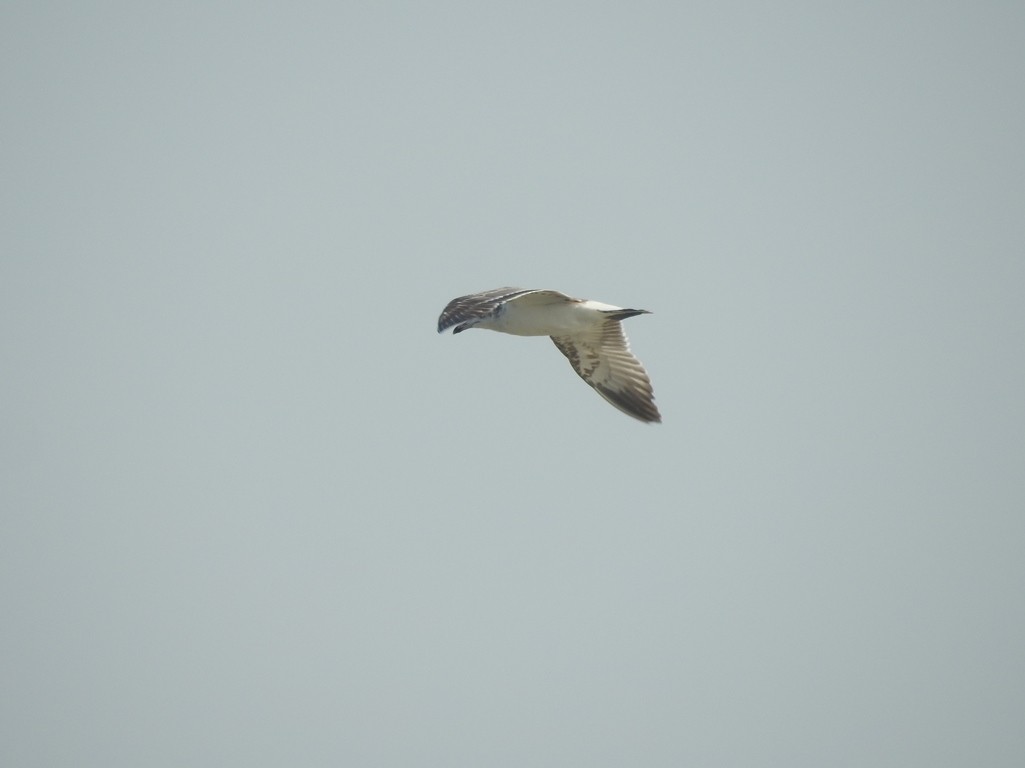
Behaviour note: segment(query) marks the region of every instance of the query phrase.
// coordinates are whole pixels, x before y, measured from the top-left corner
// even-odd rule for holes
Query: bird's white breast
[[[518,300],[514,300],[506,304],[496,317],[480,323],[479,327],[515,335],[528,336],[569,336],[589,330],[602,323],[606,318],[601,312],[618,308],[592,301],[559,301],[540,303]]]

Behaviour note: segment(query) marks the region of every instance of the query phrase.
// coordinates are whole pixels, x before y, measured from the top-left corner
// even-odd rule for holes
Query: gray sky
[[[6,766],[1021,766],[1025,760],[1025,8],[1021,3],[503,3],[7,3],[0,13],[0,360],[0,763]],[[451,297],[505,285],[548,288],[655,313],[626,321],[634,350],[650,371],[665,424],[651,428],[625,417],[588,390],[550,342],[481,332],[437,337],[436,316]]]

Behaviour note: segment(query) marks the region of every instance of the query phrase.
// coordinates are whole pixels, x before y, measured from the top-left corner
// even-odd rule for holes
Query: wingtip
[[[654,413],[646,412],[642,414],[631,411],[624,411],[630,415],[634,417],[634,418],[647,424],[662,424],[662,419],[661,415],[655,408]]]

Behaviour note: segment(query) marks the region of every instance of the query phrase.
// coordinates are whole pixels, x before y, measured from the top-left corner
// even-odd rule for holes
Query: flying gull
[[[632,354],[620,321],[641,314],[648,314],[648,310],[626,309],[594,301],[574,298],[554,290],[529,290],[507,287],[455,298],[446,306],[438,321],[438,333],[454,326],[453,334],[475,327],[521,336],[549,336],[558,348],[569,360],[577,374],[611,404],[625,413],[644,422],[661,422],[661,417],[654,403],[652,386],[643,366]]]

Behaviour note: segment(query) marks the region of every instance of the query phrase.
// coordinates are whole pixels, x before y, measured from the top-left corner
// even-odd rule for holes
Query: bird
[[[472,328],[486,329],[519,336],[549,336],[579,376],[609,403],[624,413],[643,422],[660,424],[661,416],[655,404],[651,382],[643,366],[631,352],[621,325],[623,319],[650,313],[646,310],[621,308],[595,301],[575,298],[555,290],[504,287],[454,298],[443,310],[438,321],[438,334],[450,328],[457,334]]]

